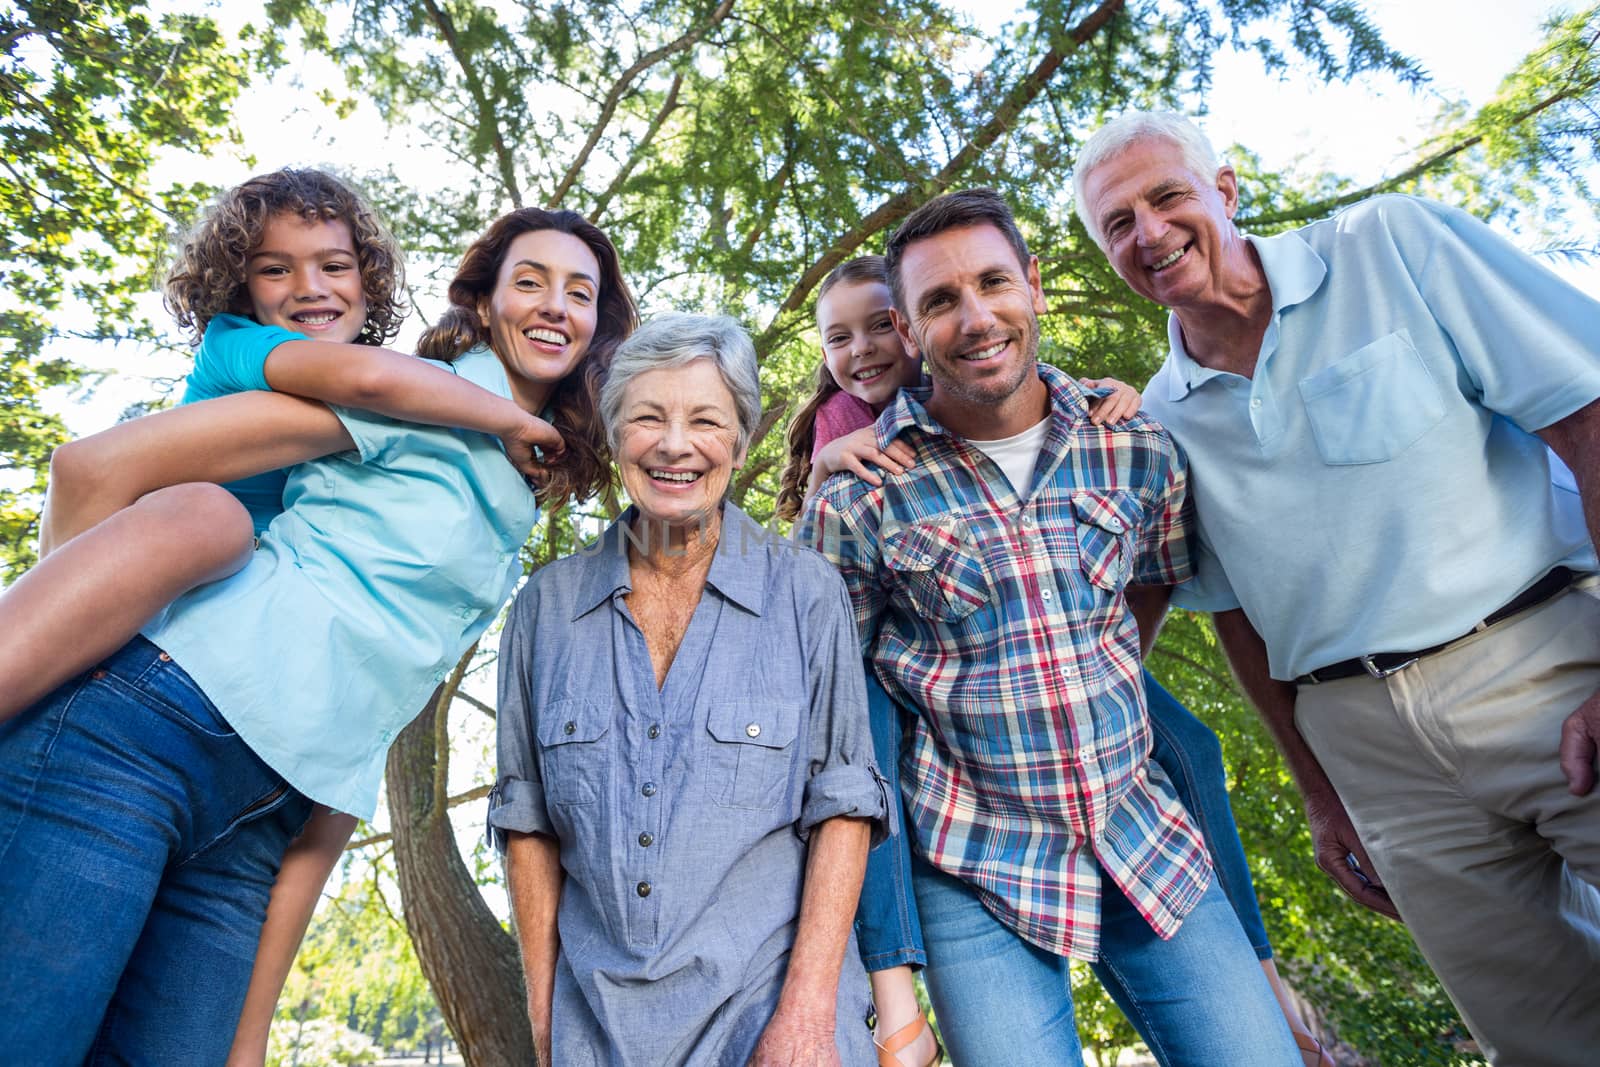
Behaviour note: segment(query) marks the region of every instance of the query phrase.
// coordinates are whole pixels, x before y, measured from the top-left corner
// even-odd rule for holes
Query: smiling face
[[[915,354],[909,351],[894,327],[892,297],[887,285],[876,281],[838,283],[818,300],[817,315],[827,369],[841,389],[881,411],[901,387],[916,383],[921,365]]]
[[[645,520],[675,528],[708,523],[722,501],[733,471],[744,464],[744,451],[738,447],[739,427],[736,403],[713,359],[701,358],[679,367],[667,367],[642,372],[627,382],[619,409],[620,426],[616,459],[624,489]]]
[[[296,214],[283,213],[272,216],[263,228],[261,239],[246,262],[246,290],[250,305],[250,316],[260,324],[281,327],[317,340],[352,342],[360,334],[367,317],[367,305],[350,226],[342,220],[306,219]]]
[[[478,314],[490,337],[490,346],[506,369],[514,397],[526,410],[539,411],[552,388],[577,367],[595,334],[601,270],[593,251],[578,237],[550,228],[523,233],[510,242],[490,293],[479,301]]]
[[[1086,212],[1095,219],[1102,233],[1103,248],[1115,270],[1135,292],[1169,308],[1190,309],[1220,302],[1230,287],[1228,276],[1249,259],[1242,239],[1231,222],[1238,205],[1237,180],[1232,168],[1222,166],[1214,176],[1197,175],[1189,168],[1178,145],[1159,137],[1139,139],[1092,170],[1083,183]]]
[[[900,279],[906,314],[896,313],[896,324],[903,338],[922,354],[934,385],[928,409],[942,424],[966,436],[996,439],[1023,431],[1043,417],[1048,393],[1035,371],[1039,338],[1038,315],[1046,309],[1035,256],[1024,265],[999,229],[987,223],[947,230],[906,246],[900,261]]]

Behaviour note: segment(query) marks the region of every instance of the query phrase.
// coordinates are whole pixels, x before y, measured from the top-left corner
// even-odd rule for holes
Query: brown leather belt
[[[1307,673],[1296,678],[1296,684],[1316,684],[1366,674],[1379,680],[1406,668],[1421,658],[1439,651],[1464,638],[1550,599],[1567,588],[1578,575],[1565,567],[1556,567],[1533,585],[1459,637],[1417,651],[1370,654],[1338,662]]]

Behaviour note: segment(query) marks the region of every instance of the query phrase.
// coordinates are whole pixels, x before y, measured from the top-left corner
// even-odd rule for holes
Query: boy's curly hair
[[[247,290],[247,258],[259,243],[266,225],[275,215],[286,213],[308,220],[340,220],[350,226],[367,307],[366,319],[355,343],[379,346],[394,338],[406,313],[403,297],[403,257],[393,236],[366,199],[340,179],[322,170],[286,168],[253,177],[223,193],[178,243],[175,259],[164,284],[164,305],[197,345],[211,319],[223,312],[248,316],[251,308]]]

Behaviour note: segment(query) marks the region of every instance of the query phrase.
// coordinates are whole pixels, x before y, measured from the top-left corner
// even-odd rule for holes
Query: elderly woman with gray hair
[[[845,587],[823,557],[757,528],[724,494],[761,414],[757,365],[749,337],[732,319],[666,314],[645,325],[617,349],[599,407],[631,507],[592,546],[535,572],[513,605],[500,650],[499,775],[488,821],[506,862],[535,1038],[544,1065],[871,1064],[876,1059],[866,1026],[867,984],[850,931],[870,837],[883,835],[889,808],[871,753],[863,677]]]

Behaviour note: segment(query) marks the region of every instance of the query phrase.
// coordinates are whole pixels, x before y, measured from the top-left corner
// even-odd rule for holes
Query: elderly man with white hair
[[[1271,727],[1304,794],[1321,866],[1360,903],[1403,919],[1495,1065],[1593,1065],[1600,1042],[1600,937],[1561,910],[1564,880],[1600,884],[1600,800],[1593,791],[1600,717],[1600,616],[1594,543],[1600,517],[1600,307],[1465,213],[1412,197],[1378,196],[1297,230],[1265,238],[1239,233],[1237,177],[1186,118],[1135,111],[1108,123],[1083,146],[1075,177],[1079,217],[1132,290],[1169,308],[1170,355],[1145,392],[1146,407],[1187,451],[1202,543],[1198,573],[1174,602],[1215,613],[1217,631],[1242,686]]]

